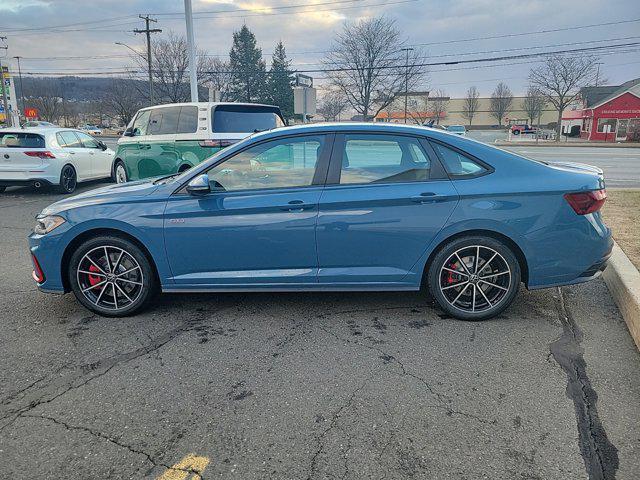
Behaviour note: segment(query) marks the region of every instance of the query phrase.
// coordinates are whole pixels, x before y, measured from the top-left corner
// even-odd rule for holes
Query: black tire
[[[504,243],[494,238],[485,236],[467,236],[457,238],[444,245],[433,258],[427,276],[429,289],[435,300],[445,312],[458,319],[469,321],[480,321],[494,317],[507,308],[513,301],[518,291],[521,280],[521,271],[519,263],[513,251]],[[475,257],[480,258],[476,263]]]
[[[130,240],[116,236],[101,236],[87,241],[79,246],[71,257],[69,264],[68,278],[71,288],[79,302],[88,309],[100,315],[108,317],[123,317],[133,315],[145,308],[158,291],[158,282],[155,271],[150,261],[142,250]],[[109,265],[106,264],[105,258],[109,258]],[[87,270],[95,273],[86,275]],[[121,251],[126,252],[119,257]],[[108,253],[104,255],[105,248]]]
[[[112,174],[112,181],[115,183],[126,183],[128,180],[127,172],[123,161],[119,159],[114,163]],[[118,181],[119,174],[121,176],[121,180],[123,179],[124,181]]]
[[[7,187],[5,186],[0,186],[0,193],[4,193]]]
[[[192,168],[190,165],[188,165],[184,164],[186,165],[181,165],[178,170],[178,173],[183,173],[188,170]]]
[[[60,181],[57,189],[59,193],[68,194],[72,193],[75,191],[77,184],[77,175],[75,170],[73,166],[68,164],[62,168],[60,176]]]
[[[513,133],[513,135],[518,135],[520,134],[520,130],[515,130],[511,133]]]

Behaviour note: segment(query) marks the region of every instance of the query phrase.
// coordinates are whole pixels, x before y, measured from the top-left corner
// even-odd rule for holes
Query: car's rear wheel
[[[444,311],[459,319],[473,321],[485,320],[499,314],[511,304],[517,293],[521,279],[521,270],[516,256],[506,244],[492,237],[479,236],[459,237],[448,243],[435,255],[428,273],[428,283],[430,291],[435,299]]]
[[[511,132],[515,135],[519,135],[520,134],[520,130],[513,130],[513,132]]]
[[[69,272],[69,282],[78,301],[90,310],[103,316],[120,317],[132,315],[144,308],[157,290],[157,282],[155,273],[149,260],[143,251],[131,241],[116,236],[103,236],[85,242],[74,252],[71,258]]]
[[[6,188],[5,186],[0,186],[0,193],[1,193],[5,192]]]
[[[126,183],[128,180],[126,169],[123,162],[121,160],[117,160],[114,166],[113,177],[113,181],[117,183]]]
[[[60,193],[67,194],[73,193],[75,191],[77,184],[77,175],[75,170],[72,165],[67,164],[62,168],[60,176],[60,181],[58,186],[58,190]]]

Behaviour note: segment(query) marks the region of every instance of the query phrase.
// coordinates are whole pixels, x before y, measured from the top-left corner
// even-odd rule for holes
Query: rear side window
[[[197,131],[198,117],[198,108],[195,106],[183,106],[180,110],[180,114],[178,122],[177,133],[194,133]]]
[[[60,132],[56,134],[58,142],[62,147],[69,148],[82,148],[81,142],[74,132],[70,131],[63,131],[65,132]]]
[[[285,125],[284,124],[274,108],[266,107],[255,107],[228,105],[222,105],[224,106],[212,107],[212,131],[218,133],[250,133],[267,130],[278,127]]]
[[[340,184],[373,183],[389,183],[427,181],[430,176],[430,161],[416,138],[390,135],[364,134],[346,134],[341,167]]]
[[[5,132],[0,132],[0,148],[45,148],[45,141],[43,137],[37,134],[16,132],[17,133]]]
[[[442,160],[446,170],[451,176],[460,177],[465,177],[481,175],[487,171],[485,167],[479,164],[467,156],[453,149],[438,143],[432,142],[432,145]]]

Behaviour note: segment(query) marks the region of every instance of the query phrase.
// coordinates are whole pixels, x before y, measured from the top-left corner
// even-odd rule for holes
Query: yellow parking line
[[[185,480],[189,475],[191,480],[202,480],[201,476],[210,461],[209,458],[192,454],[187,454],[182,460],[171,467],[156,480]]]

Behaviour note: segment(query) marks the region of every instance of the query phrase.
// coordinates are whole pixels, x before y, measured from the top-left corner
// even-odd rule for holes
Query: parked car
[[[458,135],[462,136],[466,136],[466,129],[464,125],[450,125],[445,129],[449,132]]]
[[[99,127],[95,125],[90,125],[86,124],[88,125],[83,125],[77,128],[81,131],[90,135],[102,135],[102,129]]]
[[[33,186],[37,188],[54,184],[61,193],[73,193],[78,182],[111,177],[114,154],[105,144],[78,130],[55,127],[36,127],[27,129],[7,129],[0,131],[0,193],[10,186]]]
[[[537,128],[533,126],[526,124],[515,124],[510,127],[511,132],[513,135],[528,134],[533,134],[537,132]]]
[[[268,105],[232,103],[203,103],[168,104],[141,109],[130,123],[118,143],[118,148],[116,152],[115,177],[118,183],[145,178],[182,172],[198,164],[218,151],[234,143],[255,132],[283,126],[284,121],[279,107]]]
[[[58,127],[58,126],[50,122],[42,121],[28,121],[23,124],[24,129],[25,128],[32,128],[37,127],[44,128],[49,127],[54,128]]]
[[[453,317],[479,321],[497,315],[512,302],[522,281],[530,289],[584,282],[596,278],[605,267],[614,243],[599,211],[606,197],[603,173],[597,168],[579,164],[540,162],[461,137],[418,126],[348,123],[307,125],[277,129],[253,135],[225,149],[186,172],[147,181],[103,187],[50,205],[38,215],[36,227],[29,238],[36,284],[42,291],[60,293],[73,291],[79,302],[90,310],[104,316],[129,316],[144,308],[156,292],[384,290],[418,290],[425,284],[443,310]]]

